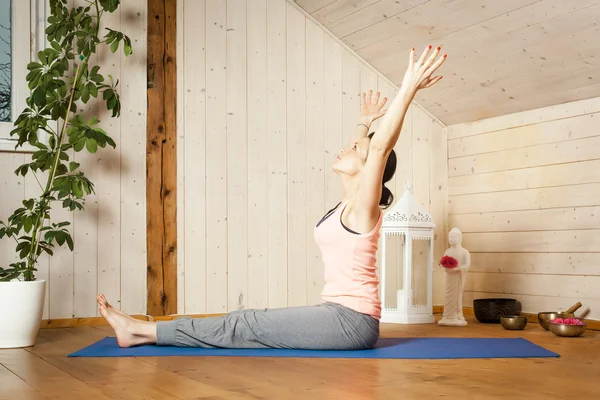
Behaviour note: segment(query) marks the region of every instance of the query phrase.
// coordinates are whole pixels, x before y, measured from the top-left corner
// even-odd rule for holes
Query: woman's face
[[[358,174],[364,166],[367,158],[370,142],[370,138],[366,137],[353,143],[348,148],[342,149],[334,161],[332,168],[337,173],[342,173],[351,176]]]

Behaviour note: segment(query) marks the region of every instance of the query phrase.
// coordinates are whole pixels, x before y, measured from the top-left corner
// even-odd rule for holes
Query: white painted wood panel
[[[120,154],[110,147],[103,149],[99,149],[97,155],[97,180],[98,184],[97,199],[97,219],[98,223],[97,232],[98,237],[103,239],[98,241],[97,249],[98,259],[98,285],[97,290],[102,293],[116,305],[121,303],[121,275],[120,252],[115,252],[114,248],[120,248],[121,237],[120,189],[121,163]],[[125,56],[121,50],[112,54],[108,47],[104,46],[97,52],[100,69],[105,75],[120,76],[122,60]],[[98,116],[101,121],[99,125],[112,137],[116,144],[117,148],[121,148],[121,119],[110,118],[111,114],[101,101],[98,105]],[[102,20],[102,24],[117,30],[123,30],[121,23],[121,13],[104,13]],[[91,303],[90,307],[95,304]]]
[[[266,31],[267,5],[265,1],[254,2],[247,8],[248,38],[247,48],[248,60],[248,159],[248,232],[252,232],[248,236],[248,307],[256,308],[268,302],[268,293],[264,289],[268,282],[267,247],[268,243],[267,216],[268,197],[267,192],[268,181],[265,179],[268,169],[267,136],[267,60]],[[233,230],[237,222],[234,218],[230,223]]]
[[[183,35],[179,51],[183,56],[183,121],[182,139],[185,174],[179,189],[185,200],[185,210],[179,217],[186,227],[179,231],[185,244],[183,256],[185,274],[177,287],[185,292],[185,313],[214,313],[212,293],[227,296],[229,311],[238,308],[240,291],[248,287],[243,306],[250,308],[279,307],[319,303],[323,282],[323,268],[320,255],[313,238],[314,226],[323,215],[340,201],[343,195],[340,181],[331,168],[333,160],[354,132],[359,115],[360,91],[379,90],[392,101],[397,88],[352,53],[286,0],[270,0],[251,5],[246,1],[245,35],[234,36],[243,24],[242,7],[231,10],[232,2],[219,4],[219,15],[227,15],[226,25],[216,27],[201,3],[185,3]],[[388,186],[399,200],[406,180],[423,180],[421,195],[423,204],[430,208],[430,171],[427,159],[445,160],[445,141],[432,146],[428,137],[443,128],[422,109],[412,106],[406,119],[401,138],[396,147],[398,162],[397,174]],[[412,115],[416,113],[428,122],[421,148],[422,168],[414,170]],[[226,240],[217,240],[213,217],[217,199],[228,206]],[[221,93],[217,87],[225,87],[227,109],[226,150],[210,135],[224,135],[225,129],[217,124],[222,117],[215,105]],[[223,267],[211,254],[209,246],[223,243],[228,264],[226,280],[206,280]],[[248,184],[246,216],[232,209],[244,192],[236,189]],[[228,54],[225,80],[217,83],[210,69],[223,64],[223,54]],[[224,49],[216,49],[215,32],[225,30],[229,38]],[[227,192],[203,183],[218,182],[221,175],[227,177]],[[247,273],[231,262],[249,257]],[[244,220],[249,221],[246,240],[236,227]],[[220,159],[227,159],[226,170],[211,169]],[[230,96],[245,96],[247,100],[246,109],[242,111],[242,102]],[[436,201],[437,215],[443,215],[441,197]],[[247,149],[239,140],[246,137]],[[240,70],[245,55],[245,71]],[[203,261],[206,247],[208,259]],[[399,286],[395,277],[394,290]]]
[[[506,41],[491,40],[483,43],[475,49],[471,48],[464,51],[458,51],[456,68],[464,69],[469,75],[470,79],[457,81],[450,80],[441,85],[435,99],[442,102],[458,97],[463,98],[480,95],[484,92],[483,88],[507,88],[585,68],[590,65],[589,61],[593,58],[592,50],[597,50],[598,44],[585,39],[598,33],[597,21],[600,11],[600,5],[583,9],[554,19],[505,35]],[[491,65],[495,66],[492,71],[485,67]],[[393,72],[393,78],[397,79],[398,73]],[[473,62],[474,56],[479,61]],[[553,90],[553,85],[547,88]]]
[[[595,261],[599,248],[598,197],[600,193],[597,153],[597,137],[598,99],[573,103],[466,124],[448,127],[449,175],[449,225],[459,227],[463,232],[463,244],[472,254],[472,268],[466,283],[465,304],[475,298],[491,296],[513,297],[523,301],[523,311],[534,312],[567,308],[578,300],[591,309],[590,318],[598,318],[598,304],[600,297],[597,290],[600,273]]]
[[[267,8],[267,83],[268,94],[267,103],[268,170],[266,179],[268,180],[268,205],[267,209],[268,221],[268,282],[267,287],[269,307],[282,307],[287,305],[288,257],[287,186],[287,105],[282,99],[287,98],[287,33],[287,3],[283,1],[267,1]]]
[[[325,110],[325,139],[324,143],[325,149],[325,200],[326,210],[333,208],[340,200],[343,195],[343,189],[340,181],[336,174],[332,171],[331,166],[342,148],[348,144],[344,142],[343,133],[343,100],[342,87],[343,57],[344,49],[335,41],[329,37],[324,37],[324,51],[327,56],[324,60]]]
[[[474,233],[465,233],[463,236],[464,247],[473,252],[598,252],[600,249],[600,230],[596,229],[592,230],[537,231],[523,232],[496,232]]]
[[[413,46],[419,50],[429,45],[441,45],[450,58],[443,68],[444,79],[430,91],[419,93],[416,100],[446,124],[455,124],[599,96],[598,73],[598,43],[594,40],[598,35],[597,21],[600,14],[600,3],[596,0],[567,1],[561,0],[509,0],[500,2],[492,0],[467,1],[461,0],[378,0],[360,0],[354,1],[326,0],[322,1],[297,1],[296,3],[375,68],[396,84],[400,84],[404,70],[398,67],[398,60],[402,60]]]
[[[431,124],[429,140],[429,147],[436,150],[430,153],[430,177],[429,181],[430,189],[430,206],[429,210],[436,225],[434,231],[434,259],[433,264],[435,267],[447,248],[447,235],[449,230],[447,216],[448,211],[447,204],[448,198],[447,194],[448,170],[447,147],[447,136],[446,129],[436,124]],[[433,298],[434,304],[443,304],[443,288],[444,276],[443,271],[439,268],[434,268],[434,283]]]
[[[597,253],[554,253],[476,253],[472,254],[471,264],[471,271],[476,272],[487,272],[517,274],[560,275],[574,276],[599,275],[598,268],[596,262],[598,255]]]
[[[424,2],[423,0],[406,0],[402,1],[392,0],[380,0],[372,4],[357,11],[353,12],[329,25],[326,25],[329,30],[338,37],[343,38],[361,30],[369,27],[390,17],[393,17],[400,13],[417,6]]]
[[[360,113],[360,75],[359,62],[351,52],[343,52],[343,68],[342,83],[343,105],[342,119],[343,133],[343,145],[345,149],[351,146],[350,141],[354,134],[356,129],[357,120]]]
[[[46,280],[46,288],[45,299],[42,318],[45,319],[49,318],[50,303],[49,298],[49,292],[48,288],[51,283],[49,279],[50,256],[45,252],[40,255],[38,259],[38,264],[36,274],[36,279],[42,280]],[[39,196],[42,190],[35,177],[31,175],[27,175],[24,180],[25,198],[32,198],[36,196]],[[85,302],[96,299],[89,299],[89,293],[85,294],[75,295],[78,301]],[[42,182],[46,179],[46,174],[37,174],[37,178]],[[93,286],[95,291],[96,279],[90,279],[91,283],[87,286]],[[0,257],[6,257],[6,253],[0,250]],[[91,309],[89,315],[93,315],[97,312]],[[81,265],[77,268],[85,269],[85,265]],[[89,261],[95,266],[94,260]],[[0,159],[3,159],[3,154],[0,154]],[[9,249],[14,251],[14,245]],[[94,242],[93,247],[98,246]],[[4,243],[15,244],[10,242],[6,242]],[[5,242],[0,240],[0,247],[2,242]],[[24,158],[25,162],[27,159],[25,156]],[[95,274],[94,270],[91,274]],[[0,219],[4,218],[3,215]]]
[[[268,293],[265,289],[268,282],[268,222],[267,218],[268,198],[268,182],[266,178],[268,171],[267,107],[267,80],[266,11],[267,1],[257,1],[247,6],[247,46],[246,53],[248,57],[248,108],[247,112],[248,120],[247,138],[248,146],[248,226],[247,230],[248,252],[247,260],[248,264],[248,298],[247,307],[256,308],[268,303]],[[241,253],[240,260],[244,254],[238,250],[236,241],[231,241],[230,253]],[[237,96],[235,91],[240,89],[232,82],[230,94]],[[232,225],[238,223],[236,218],[232,214],[228,218]],[[242,283],[243,278],[234,276],[234,269],[229,280],[239,279]],[[244,9],[236,3],[235,9]],[[236,152],[227,152],[235,157]],[[242,174],[240,182],[245,178]]]
[[[449,195],[455,195],[491,192],[520,189],[563,186],[573,184],[600,183],[600,160],[592,160],[572,163],[522,169],[480,174],[468,176],[453,177],[449,178]]]
[[[507,211],[491,213],[479,213],[451,215],[449,219],[450,224],[460,226],[462,231],[475,233],[490,232],[500,232],[562,230],[596,229],[600,224],[600,205],[591,207],[565,208],[557,208],[541,210]]]
[[[322,28],[311,21],[306,21],[306,42],[310,47],[310,51],[306,52],[306,145],[306,190],[307,194],[306,215],[307,277],[307,304],[318,304],[321,300],[320,294],[324,284],[323,269],[320,252],[314,240],[314,232],[316,221],[320,220],[326,211],[325,198],[325,164],[324,154],[325,132],[324,61],[326,55],[324,51],[324,34]]]
[[[206,88],[207,93],[206,114],[211,117],[206,119],[206,189],[208,194],[206,198],[206,250],[207,276],[206,296],[207,300],[207,313],[220,313],[227,310],[227,233],[227,143],[227,113],[226,109],[227,99],[227,42],[226,38],[227,12],[226,2],[214,0],[206,0]]]
[[[448,104],[463,110],[452,117],[453,120],[469,120],[486,118],[497,115],[509,113],[511,108],[507,102],[511,100],[519,104],[528,104],[528,106],[537,108],[556,103],[557,95],[562,92],[587,87],[592,83],[596,83],[600,78],[600,65],[586,66],[586,67],[563,71],[557,74],[527,81],[526,83],[505,88],[483,89],[470,96],[456,95],[451,103],[446,103],[442,98],[440,105],[430,106],[429,110],[434,114],[442,116],[446,113],[447,107],[443,104]],[[463,107],[478,103],[476,111],[468,110]],[[501,103],[503,108],[494,108],[493,105]],[[548,98],[549,94],[554,94],[554,98]],[[600,28],[593,35],[599,35]],[[468,115],[468,119],[463,119]],[[484,86],[488,84],[483,82]]]
[[[449,166],[450,176],[460,176],[503,171],[525,168],[545,166],[583,161],[589,161],[597,159],[600,152],[600,135],[588,138],[521,148],[491,153],[463,157],[449,160]]]
[[[56,243],[53,251],[53,255],[50,259],[49,274],[49,278],[50,282],[47,289],[49,292],[49,299],[51,306],[49,313],[49,318],[70,318],[74,316],[74,276],[76,266],[74,264],[74,253],[70,251],[66,245],[59,247]],[[72,235],[74,229],[78,229],[73,225],[74,219],[74,213],[59,206],[53,208],[50,222],[60,222],[64,221],[70,223]],[[101,190],[97,186],[96,191]],[[82,297],[81,301],[86,301]]]
[[[600,184],[595,183],[591,184],[569,185],[553,187],[518,190],[453,196],[449,198],[448,205],[449,214],[459,214],[516,211],[544,209],[567,207],[576,207],[595,206],[600,195]]]
[[[253,24],[264,27],[264,21],[255,21],[259,16],[265,16],[265,5],[257,1],[248,11],[245,3],[241,4],[227,0],[227,162],[227,255],[228,309],[240,309],[247,308],[251,298],[249,290],[253,279],[261,279],[260,267],[261,257],[260,250],[252,240],[266,238],[265,221],[264,214],[256,207],[264,202],[260,198],[265,191],[256,176],[263,173],[255,169],[262,167],[262,161],[259,155],[263,143],[265,123],[264,119],[265,107],[264,102],[266,95],[259,91],[265,89],[263,76],[266,57],[264,50],[258,46],[265,41]],[[255,46],[257,50],[247,54],[246,42]],[[248,236],[249,227],[261,235]],[[253,132],[254,140],[249,142],[247,132]],[[259,92],[255,88],[255,80],[258,80]]]
[[[146,76],[147,64],[146,38],[147,34],[147,19],[146,2],[142,0],[133,0],[121,3],[121,13],[130,17],[122,19],[122,28],[127,31],[134,46],[134,53],[127,57],[121,57],[121,78],[127,84],[123,85],[120,93],[123,104],[127,105],[122,111],[120,119],[121,125],[121,148],[116,150],[120,152],[121,166],[121,187],[120,191],[121,235],[120,257],[121,273],[120,283],[121,291],[121,309],[130,314],[146,313],[146,275],[147,271],[146,254],[146,134],[147,102],[145,94],[147,86]]]
[[[429,45],[444,45],[444,49],[456,55],[457,62],[462,61],[461,48],[455,49],[452,42],[448,42],[447,37],[452,37],[452,33],[462,31],[482,21],[520,9],[539,0],[513,0],[501,2],[495,2],[491,0],[480,0],[475,8],[472,3],[455,1],[438,1],[434,0],[408,10],[395,21],[391,18],[380,24],[395,27],[388,32],[399,32],[382,40],[374,41],[366,35],[359,43],[363,47],[359,48],[358,52],[379,67],[384,74],[390,73],[396,79],[399,72],[394,66],[394,62],[389,50],[383,50],[395,47],[404,52],[413,47],[421,49]],[[423,19],[427,24],[426,30],[418,21]],[[467,42],[463,41],[463,47],[468,43],[472,43],[473,38]],[[377,25],[367,28],[374,31]],[[354,34],[346,39],[351,40]],[[399,53],[394,51],[396,58]],[[407,22],[402,26],[401,21]],[[432,17],[436,18],[427,20]]]
[[[287,133],[288,199],[288,261],[288,305],[293,306],[307,305],[307,278],[306,205],[308,197],[306,190],[306,118],[305,113],[306,99],[306,18],[297,10],[287,3]]]
[[[295,0],[296,3],[305,10],[309,13],[312,13],[323,8],[324,7],[336,1],[337,0]]]
[[[311,14],[321,25],[327,26],[338,21],[347,16],[355,13],[379,1],[380,0],[355,0],[351,1],[345,0],[335,0]]]
[[[400,137],[394,148],[396,154],[397,162],[396,172],[394,176],[390,181],[386,183],[386,187],[394,194],[394,202],[388,210],[392,208],[396,201],[401,197],[404,186],[405,179],[412,179],[412,158],[410,155],[412,147],[411,144],[412,131],[411,120],[412,106],[408,111],[404,121]],[[385,256],[386,264],[385,281],[380,283],[380,294],[385,284],[385,305],[392,307],[397,306],[397,298],[396,291],[402,288],[402,257],[404,245],[403,237],[397,236],[387,236],[385,246]],[[396,88],[380,77],[377,78],[377,89],[381,95],[380,99],[385,97],[388,99],[386,103],[385,108],[389,107],[395,96]],[[381,268],[384,254],[381,248],[384,238],[381,236],[380,241],[378,255],[378,264]],[[374,125],[375,134],[377,134],[378,121]],[[380,272],[380,280],[382,276]]]
[[[597,299],[597,288],[600,287],[600,276],[571,276],[567,279],[562,275],[552,275],[498,273],[493,272],[487,273],[472,272],[466,282],[465,289],[471,291],[478,290],[476,291],[503,293],[525,293],[537,296],[576,297],[580,298],[582,303],[589,299]]]
[[[486,133],[539,124],[594,113],[600,111],[600,97],[591,99],[575,101],[568,103],[541,108],[529,111],[525,111],[508,115],[456,125],[447,126],[449,140]]]
[[[344,38],[345,42],[350,44],[351,48],[358,51],[362,56],[361,49],[366,47],[375,43],[379,43],[408,31],[413,27],[422,24],[426,25],[445,15],[464,9],[470,5],[468,0],[434,0],[421,2],[422,4],[393,16],[390,16],[385,20],[354,33]],[[390,47],[387,47],[388,52]]]
[[[452,69],[459,68],[468,73],[470,80],[449,80],[440,85],[439,94],[445,99],[446,89],[453,87],[460,90],[469,87],[473,84],[488,80],[493,76],[494,82],[510,72],[517,82],[508,82],[515,85],[524,76],[542,66],[541,71],[546,71],[546,67],[567,67],[570,61],[581,60],[576,51],[588,29],[594,27],[594,21],[598,16],[600,9],[596,0],[591,0],[573,3],[557,0],[535,1],[528,0],[512,11],[482,23],[483,27],[476,25],[466,30],[458,31],[456,35],[449,35],[441,38],[443,47],[451,52],[454,62]],[[479,28],[479,36],[471,38],[478,41],[468,46],[460,45],[456,40],[467,32],[474,34],[475,27]],[[561,40],[567,40],[572,48],[562,50],[551,45]],[[564,57],[572,51],[572,58]],[[520,70],[525,74],[514,74]],[[547,61],[556,61],[552,65]],[[485,67],[494,66],[493,70]],[[489,34],[493,36],[486,39]]]
[[[426,212],[430,212],[430,169],[431,165],[430,154],[430,146],[429,141],[432,134],[434,121],[425,113],[413,106],[412,115],[412,132],[413,164],[412,168],[413,174],[412,186],[413,194],[416,201],[421,205],[422,209]],[[412,277],[413,281],[412,285],[415,304],[422,305],[427,304],[427,294],[426,290],[427,272],[427,262],[429,255],[428,249],[425,241],[413,241],[413,268]]]
[[[13,173],[16,169],[27,161],[26,155],[21,153],[0,153],[0,170],[3,174],[0,183],[1,192],[0,213],[0,220],[8,225],[8,219],[12,214],[14,210],[22,206],[22,202],[25,198],[26,192],[25,179],[21,175],[17,176]],[[13,262],[19,261],[17,255],[15,254],[16,242],[11,239],[10,240],[5,237],[0,242],[0,261],[4,267]],[[30,196],[36,193],[27,193]]]
[[[206,92],[206,1],[186,0],[184,4],[184,35],[181,48],[177,49],[182,58],[177,62],[183,64],[183,87],[177,90],[184,93],[183,103],[178,106],[183,108],[184,122],[177,146],[182,147],[184,155],[184,170],[178,173],[178,178],[184,178],[183,186],[177,186],[184,191],[177,194],[184,199],[184,210],[178,210],[178,222],[184,225],[184,236],[178,238],[178,243],[184,242],[183,254],[178,253],[178,258],[183,260],[185,273],[183,282],[178,282],[178,291],[184,290],[184,308],[185,313],[207,313],[206,287],[207,283],[207,261],[206,257],[207,243],[207,220],[206,199],[208,191],[206,184],[206,156],[208,152],[206,146],[207,139],[206,110],[207,97]]]
[[[108,177],[98,172],[111,168],[115,160],[113,155],[108,156],[108,162],[101,156],[100,149],[96,154],[90,154],[86,151],[77,153],[70,152],[72,159],[80,164],[80,168],[96,187],[96,192],[86,198],[84,211],[73,213],[73,226],[72,235],[75,246],[73,253],[74,266],[73,287],[73,315],[97,315],[97,304],[94,298],[87,294],[101,291],[118,306],[120,302],[120,284],[109,287],[101,284],[99,280],[108,276],[112,270],[107,275],[105,266],[99,269],[99,260],[107,255],[99,255],[99,248],[106,246],[98,241],[99,236],[105,237],[107,228],[112,221],[107,215],[105,222],[99,216],[99,200],[104,196],[97,189],[111,184],[114,176]],[[88,104],[80,106],[86,121],[95,116],[101,121],[99,126],[115,139],[115,143],[119,144],[120,132],[114,132],[114,123],[107,122],[106,107],[91,99]],[[90,59],[90,68],[97,64],[100,68],[100,73],[107,77],[109,73],[115,76],[119,76],[118,68],[107,65],[106,59],[112,53],[100,47],[97,54]],[[112,27],[115,23],[113,15],[108,22],[103,18],[102,29],[109,25],[113,29],[120,30],[119,26]],[[107,214],[106,203],[102,201],[103,214]],[[84,1],[78,0],[74,3],[78,6],[83,6]],[[114,240],[107,238],[107,243],[114,245]],[[119,201],[113,203],[119,208]],[[119,61],[120,53],[115,58]],[[106,175],[113,175],[108,170]],[[118,268],[119,262],[113,264]],[[115,183],[120,184],[118,178]],[[113,64],[120,68],[119,64]]]
[[[110,222],[110,217],[105,208],[101,217],[98,207],[99,194],[98,189],[103,187],[98,171],[102,168],[99,162],[99,154],[90,154],[86,152],[74,153],[72,159],[80,164],[80,168],[96,187],[96,193],[93,193],[86,198],[83,212],[74,212],[72,235],[75,247],[73,253],[75,267],[74,272],[73,295],[75,300],[74,304],[73,315],[97,315],[97,304],[94,297],[88,294],[101,291],[117,305],[120,301],[120,287],[118,283],[109,288],[105,285],[99,284],[99,275],[106,277],[106,269],[98,268],[100,259],[99,250],[102,245],[99,241],[101,226],[107,224],[100,221],[103,216]],[[86,120],[93,115],[98,115],[99,107],[95,102],[90,102],[87,108]],[[111,130],[106,126],[102,128],[111,136]],[[117,262],[114,266],[118,268],[121,263]],[[119,200],[114,203],[119,208]],[[107,182],[107,177],[101,180]],[[107,238],[107,242],[114,242]],[[117,178],[116,183],[120,183]]]
[[[534,124],[529,124],[496,131],[449,140],[448,146],[450,159],[472,155],[496,153],[507,150],[519,149],[547,144],[555,144],[573,139],[581,139],[596,136],[600,131],[595,122],[600,116],[597,112],[569,118],[565,118]]]

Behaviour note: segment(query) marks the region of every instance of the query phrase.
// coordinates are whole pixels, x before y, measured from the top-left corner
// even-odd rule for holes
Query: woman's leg
[[[335,350],[372,348],[379,337],[379,325],[377,320],[337,304],[329,303],[314,306],[271,309],[235,311],[221,317],[191,319],[182,318],[166,322],[153,323],[136,320],[111,307],[103,296],[98,296],[98,301],[102,315],[114,329],[120,347],[127,347],[144,344],[153,344],[189,347],[254,348],[330,349]]]
[[[270,309],[234,311],[222,317],[210,318],[183,318],[166,322],[157,322],[157,344],[187,347],[230,348],[283,348],[306,349],[329,349],[334,350],[371,348],[375,343],[379,334],[378,320],[336,304],[328,303],[321,305]]]
[[[146,344],[152,344],[156,343],[156,323],[137,320],[111,306],[103,295],[99,295],[97,298],[100,313],[114,330],[120,347],[129,347]]]

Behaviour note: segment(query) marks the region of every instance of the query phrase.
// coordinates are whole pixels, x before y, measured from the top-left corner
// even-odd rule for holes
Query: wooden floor
[[[436,325],[404,326],[383,325],[382,336],[511,337],[521,336],[560,354],[558,359],[399,360],[300,359],[163,357],[159,358],[68,358],[64,355],[104,338],[110,330],[104,327],[94,327],[41,330],[36,346],[25,349],[0,350],[0,399],[20,400],[29,399],[82,399],[86,400],[131,399],[205,399],[209,400],[268,399],[344,399],[426,399],[442,397],[448,399],[562,399],[584,394],[590,399],[598,398],[600,386],[600,332],[589,331],[580,338],[559,338],[532,323],[522,332],[507,332],[498,325],[482,325],[471,319],[467,328],[443,328]]]

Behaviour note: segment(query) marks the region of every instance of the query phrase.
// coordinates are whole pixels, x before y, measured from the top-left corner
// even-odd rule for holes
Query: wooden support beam
[[[147,123],[147,152],[146,156],[147,168],[146,188],[147,192],[147,313],[152,316],[173,314],[177,313],[177,277],[176,176],[176,93],[177,89],[176,74],[176,0],[148,0],[148,21],[147,48],[148,77],[147,98],[148,102]]]

